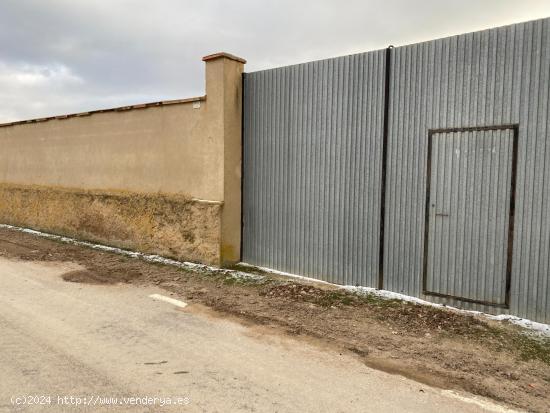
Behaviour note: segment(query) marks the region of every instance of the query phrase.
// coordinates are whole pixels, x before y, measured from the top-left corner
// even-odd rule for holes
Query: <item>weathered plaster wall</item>
[[[190,259],[209,264],[218,264],[220,238],[221,204],[194,201],[182,195],[166,194],[140,194],[135,192],[86,190],[41,186],[28,186],[0,184],[0,222],[19,226],[23,226],[123,248],[161,255],[182,260]]]
[[[222,53],[205,57],[206,71],[206,97],[129,107],[0,125],[0,221],[136,249],[209,264],[227,264],[240,260],[240,224],[241,106],[243,59]]]

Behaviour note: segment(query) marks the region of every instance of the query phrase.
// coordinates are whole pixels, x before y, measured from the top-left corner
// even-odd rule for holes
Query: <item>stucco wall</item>
[[[71,115],[39,120],[0,125],[0,221],[136,249],[165,254],[181,259],[216,264],[236,262],[240,257],[240,184],[241,78],[244,61],[227,54],[205,56],[206,72],[206,97]],[[98,228],[92,228],[97,220]]]
[[[200,108],[193,109],[193,102],[123,111],[117,111],[4,127],[0,127],[0,139],[3,149],[0,153],[0,181],[21,184],[51,185],[87,189],[106,188],[145,192],[157,192],[182,193],[202,199],[223,200],[223,181],[219,169],[223,154],[219,147],[220,143],[208,131],[209,122],[208,103],[199,101]]]

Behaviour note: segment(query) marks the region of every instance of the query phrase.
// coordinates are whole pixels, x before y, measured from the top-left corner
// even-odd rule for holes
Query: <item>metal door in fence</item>
[[[430,130],[428,136],[427,200],[426,205],[425,249],[423,283],[423,294],[458,299],[462,301],[508,307],[511,276],[511,267],[513,220],[512,210],[514,203],[517,139],[517,127],[512,125],[477,128]]]
[[[337,283],[377,287],[454,306],[489,312],[505,312],[550,323],[550,18],[394,48],[391,52],[384,50],[246,74],[244,78],[243,189],[243,260],[250,263]],[[495,140],[495,156],[468,158],[478,166],[469,169],[459,162],[443,162],[432,153],[486,144],[487,140]],[[439,203],[442,195],[445,208],[425,218],[427,194]],[[429,162],[435,162],[436,169],[427,174]],[[428,149],[429,133],[436,145]],[[473,178],[480,186],[468,186]],[[435,216],[450,213],[452,217]]]
[[[468,309],[489,312],[505,312],[539,321],[550,322],[550,166],[550,18],[399,47],[392,50],[388,143],[384,260],[384,289]],[[425,236],[428,157],[433,150],[428,150],[428,133],[434,129],[492,127],[496,125],[517,125],[517,172],[512,235],[495,238],[498,248],[510,250],[506,260],[511,259],[509,301],[503,300],[502,277],[502,252],[493,257],[480,247],[489,241],[474,237],[462,247],[448,246],[451,256],[470,266],[470,279],[479,290],[474,292],[457,286],[444,285],[446,278],[458,271],[458,267],[444,255],[437,254],[439,287],[433,279],[427,290],[479,301],[489,301],[500,306],[423,294],[424,263],[427,246]],[[466,214],[461,224],[478,229],[479,238],[497,231],[493,221]],[[493,175],[477,170],[475,178],[488,188]],[[497,278],[485,269],[499,266]],[[472,258],[470,250],[476,243],[476,256]],[[433,135],[434,142],[441,137]]]

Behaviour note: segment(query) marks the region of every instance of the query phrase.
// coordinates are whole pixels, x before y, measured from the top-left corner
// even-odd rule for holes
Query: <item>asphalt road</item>
[[[59,275],[79,268],[76,264],[29,262],[0,259],[0,412],[36,411],[67,412],[99,411],[122,412],[202,411],[211,412],[499,412],[508,411],[487,401],[428,387],[404,378],[368,368],[351,354],[343,354],[306,341],[278,335],[264,328],[243,325],[233,321],[213,316],[199,307],[180,308],[170,303],[151,299],[150,294],[168,294],[159,289],[126,285],[90,285],[64,282]],[[116,406],[100,405],[108,400]]]

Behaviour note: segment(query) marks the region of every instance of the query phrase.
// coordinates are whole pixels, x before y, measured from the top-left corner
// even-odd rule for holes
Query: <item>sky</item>
[[[252,71],[384,48],[391,44],[396,46],[550,16],[550,0],[415,0],[283,0],[277,1],[238,0],[0,0],[0,123],[155,101],[204,95],[204,69],[201,57],[223,50],[248,60],[245,70]]]

